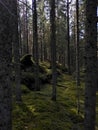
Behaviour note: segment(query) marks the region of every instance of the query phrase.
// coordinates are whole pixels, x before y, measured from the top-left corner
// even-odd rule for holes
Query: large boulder
[[[28,54],[24,55],[20,60],[21,66],[21,70],[28,71],[34,71],[35,63],[32,57],[32,55]]]
[[[20,61],[21,63],[21,83],[26,85],[30,90],[34,90],[35,77],[34,76],[35,63],[32,56],[33,55],[27,54],[23,56]],[[44,63],[39,63],[39,79],[41,84],[50,83],[51,82],[52,74],[51,69],[49,69],[50,64],[46,62],[42,62]]]

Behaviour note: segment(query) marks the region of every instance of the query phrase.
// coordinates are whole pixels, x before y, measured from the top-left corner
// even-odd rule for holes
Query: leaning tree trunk
[[[5,0],[1,2],[0,3],[0,130],[12,130],[12,120],[11,115],[12,103],[11,98],[12,100],[11,91],[11,74],[12,76],[11,70],[12,54],[12,40],[11,25],[13,14],[11,12],[12,0]],[[10,10],[10,11],[8,10],[9,8]],[[8,8],[5,8],[6,7]]]
[[[95,126],[96,112],[96,95],[97,79],[97,27],[96,23],[97,9],[96,4],[97,6],[97,0],[86,0],[86,37],[85,54],[85,63],[86,71],[85,88],[85,130],[95,130]]]

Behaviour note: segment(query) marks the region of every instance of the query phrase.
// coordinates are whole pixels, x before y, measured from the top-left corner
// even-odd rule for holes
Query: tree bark
[[[95,130],[96,111],[95,108],[96,110],[96,95],[97,79],[97,26],[96,22],[97,10],[97,0],[86,0],[86,30],[85,29],[86,33],[86,37],[85,52],[85,63],[86,71],[85,88],[85,130]]]
[[[16,89],[15,87],[16,93],[16,101],[20,102],[21,100],[21,86],[20,81],[21,81],[20,66],[20,55],[19,51],[20,53],[19,49],[20,49],[19,43],[19,39],[18,24],[18,12],[17,8],[18,4],[17,5],[17,0],[13,0],[13,4],[12,8],[14,8],[12,10],[15,16],[14,18],[13,16],[13,22],[12,26],[13,30],[13,43],[14,57],[14,65],[15,77],[15,81]]]
[[[12,119],[11,115],[12,107],[12,101],[11,84],[11,79],[12,73],[11,69],[12,57],[12,32],[11,27],[12,19],[13,15],[10,9],[11,9],[12,4],[12,0],[5,0],[0,2],[0,130],[12,130]],[[6,7],[8,8],[5,8]]]
[[[80,100],[79,102],[80,98],[79,100],[80,96],[80,90],[79,92],[80,81],[80,74],[79,61],[79,2],[80,1],[76,0],[76,78],[77,92],[77,110],[79,115],[80,107],[80,102],[79,104]]]
[[[70,41],[69,28],[69,0],[67,0],[67,61],[68,71],[69,75],[71,73],[70,66]]]
[[[32,5],[33,13],[33,49],[34,53],[33,51],[33,57],[36,65],[35,66],[35,88],[38,92],[40,90],[39,79],[39,54],[38,47],[39,49],[38,44],[38,37],[37,24],[37,13],[36,4],[36,0],[33,1],[33,0],[32,1]]]
[[[29,1],[25,0],[26,6],[26,15],[25,13],[26,17],[26,21],[25,19],[26,23],[26,52],[29,53],[29,47],[28,34],[28,6],[27,8],[28,4],[28,2]]]
[[[51,58],[52,72],[52,100],[56,101],[56,81],[57,77],[56,68],[56,33],[54,32],[56,32],[55,17],[55,0],[51,0],[50,3],[51,8],[50,13],[50,24],[51,24],[50,28],[51,34],[51,44],[50,42],[51,46]]]

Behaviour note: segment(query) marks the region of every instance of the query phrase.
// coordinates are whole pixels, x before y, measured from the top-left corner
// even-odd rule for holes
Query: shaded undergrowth
[[[34,68],[35,64],[31,57],[32,56],[26,55],[27,59],[22,58],[21,62],[22,66],[21,67],[22,71],[21,73],[22,79],[22,83],[25,85],[21,85],[22,93],[22,102],[17,104],[13,98],[13,114],[12,112],[13,120],[13,130],[83,130],[84,106],[84,75],[85,75],[84,71],[81,71],[81,76],[80,74],[81,80],[82,82],[80,86],[78,86],[78,92],[75,79],[75,72],[72,76],[67,74],[68,73],[64,74],[64,72],[67,72],[67,69],[62,66],[63,65],[57,64],[57,73],[58,77],[57,81],[57,101],[55,102],[51,100],[52,91],[51,80],[52,73],[50,63],[46,62],[40,63],[39,70],[40,68],[40,75],[39,77],[41,82],[40,83],[41,91],[34,91]],[[98,104],[97,102],[96,112],[96,130],[98,130],[98,121],[97,123],[98,117]],[[79,105],[78,102],[78,94],[79,92]],[[97,94],[97,100],[98,102],[98,92]],[[77,109],[77,108],[79,108],[79,114]],[[29,60],[29,62],[26,61]]]
[[[30,91],[26,86],[22,85],[22,102],[19,104],[13,102],[13,130],[71,130],[75,129],[76,130],[77,126],[80,128],[79,124],[83,123],[83,109],[78,116],[77,109],[77,98],[75,82],[72,78],[72,77],[65,74],[58,78],[57,93],[57,101],[55,102],[51,100],[52,87],[51,84],[43,85],[41,91],[36,92],[34,91]],[[82,108],[83,102],[82,101],[81,105]],[[81,90],[83,89],[81,86]]]

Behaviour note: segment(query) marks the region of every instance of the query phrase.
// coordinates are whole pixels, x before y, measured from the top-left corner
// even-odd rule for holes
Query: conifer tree
[[[56,80],[57,76],[56,69],[56,30],[55,15],[55,0],[51,0],[50,3],[51,10],[50,11],[50,24],[51,24],[50,28],[51,34],[51,38],[50,42],[52,43],[50,43],[51,49],[51,58],[52,72],[52,100],[56,101]]]
[[[36,65],[35,66],[35,88],[37,91],[40,90],[39,81],[39,56],[38,47],[39,49],[38,42],[38,35],[37,22],[37,11],[36,4],[36,0],[32,0],[32,6],[33,20],[33,57]]]
[[[12,52],[12,26],[11,28],[12,23],[12,19],[14,16],[11,9],[12,5],[12,0],[3,0],[5,1],[0,1],[0,130],[12,130],[12,119],[11,115],[12,105],[11,86],[11,80],[12,72],[11,74]]]
[[[97,80],[97,28],[96,24],[97,10],[97,0],[86,0],[86,30],[85,29],[86,33],[86,37],[85,35],[86,40],[85,49],[85,65],[86,69],[85,90],[85,130],[95,130],[96,114],[96,96]]]

